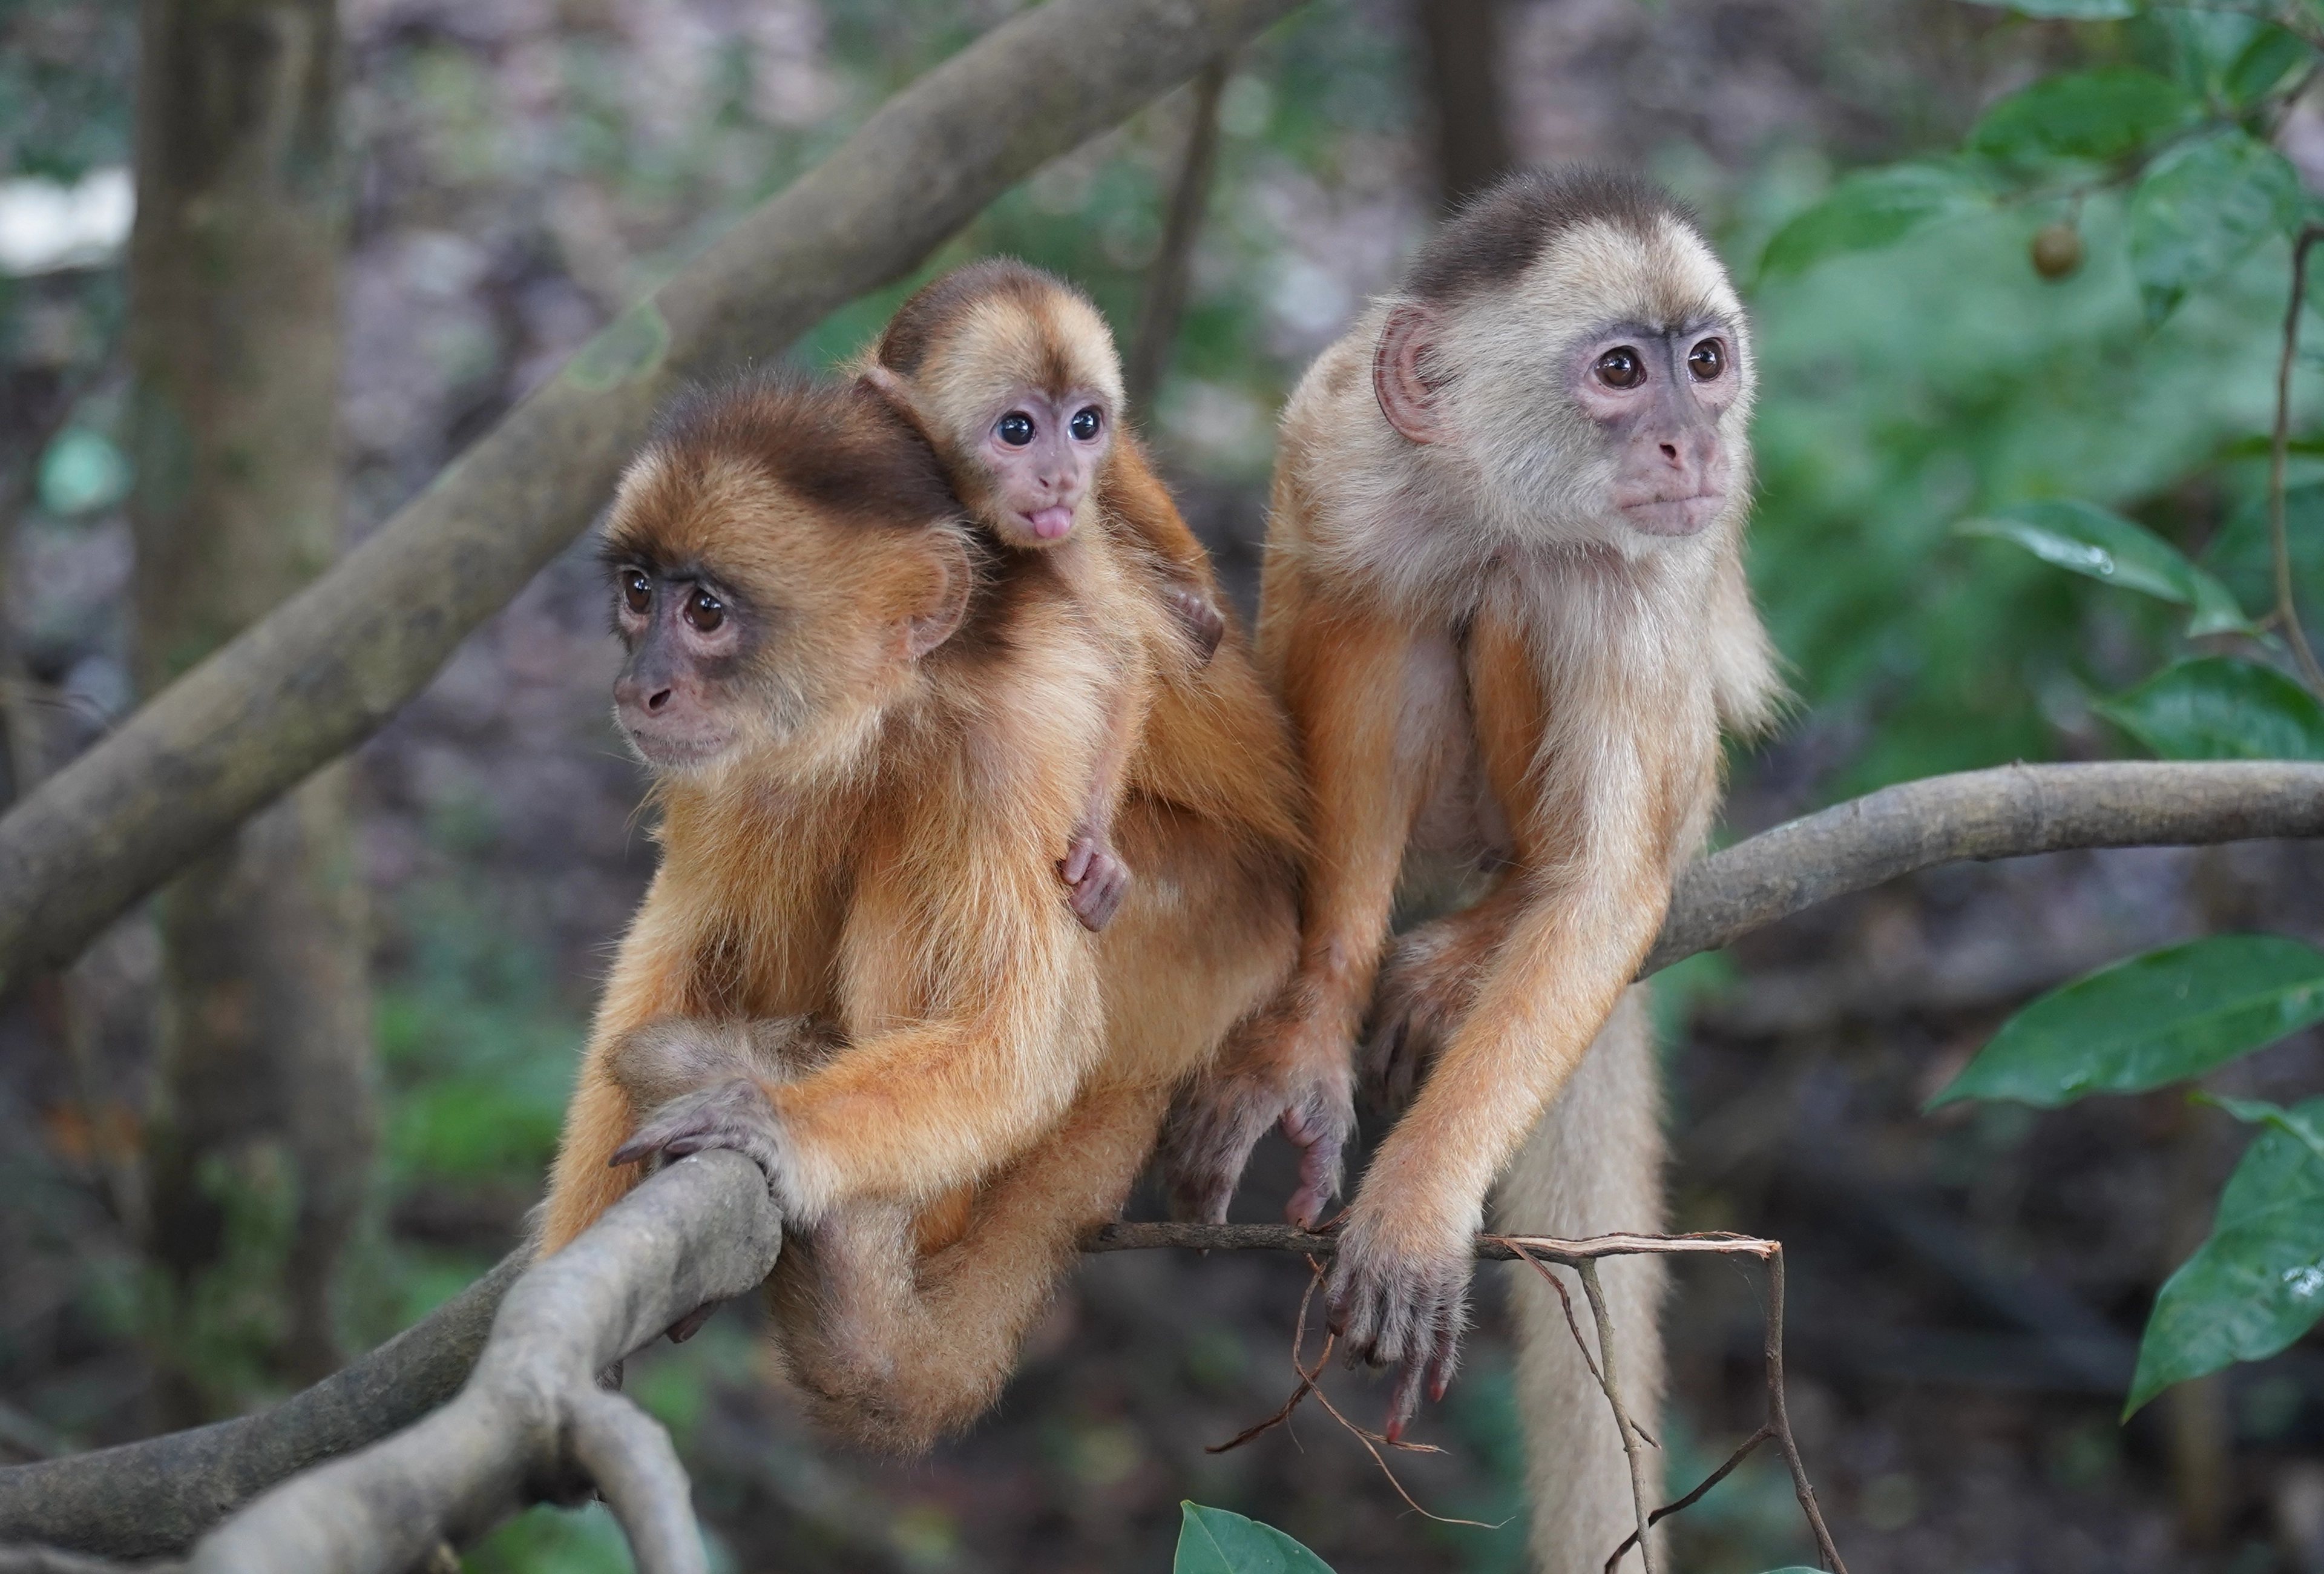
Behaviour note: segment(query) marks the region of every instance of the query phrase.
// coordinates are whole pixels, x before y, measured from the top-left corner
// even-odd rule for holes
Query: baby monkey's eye
[[[650,610],[652,591],[650,579],[643,571],[633,569],[621,570],[619,576],[621,591],[628,610],[634,614],[642,616]]]
[[[1034,440],[1035,425],[1030,416],[1023,412],[1010,412],[1002,417],[996,426],[996,433],[1004,443],[1015,447],[1025,447]]]
[[[1722,344],[1715,338],[1707,338],[1695,346],[1688,356],[1687,365],[1695,380],[1706,382],[1717,379],[1723,372],[1725,357]]]
[[[1069,430],[1073,437],[1078,440],[1086,441],[1095,439],[1101,430],[1102,418],[1099,409],[1094,404],[1077,412],[1071,419]]]
[[[1615,389],[1629,389],[1645,381],[1646,374],[1642,359],[1634,347],[1622,346],[1609,349],[1598,357],[1594,369],[1600,381]]]
[[[722,603],[706,590],[697,588],[687,602],[683,615],[689,625],[698,631],[706,634],[716,631],[724,622],[725,612]]]

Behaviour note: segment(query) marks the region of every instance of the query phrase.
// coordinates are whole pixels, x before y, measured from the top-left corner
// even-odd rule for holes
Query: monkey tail
[[[1630,988],[1506,1174],[1496,1203],[1497,1227],[1508,1233],[1576,1238],[1622,1231],[1658,1233],[1664,1228],[1663,1179],[1665,1151],[1651,1018],[1644,986]],[[1532,1549],[1540,1574],[1600,1574],[1609,1555],[1636,1526],[1628,1470],[1607,1400],[1579,1351],[1559,1298],[1534,1266],[1511,1264],[1511,1310],[1517,1334],[1516,1396],[1526,1439]],[[1614,1329],[1618,1374],[1625,1406],[1637,1425],[1660,1439],[1666,1371],[1658,1318],[1667,1278],[1662,1258],[1634,1256],[1602,1260],[1600,1273]],[[1552,1269],[1563,1277],[1583,1336],[1596,1345],[1589,1306],[1572,1273]],[[1664,1502],[1661,1452],[1646,1449],[1651,1503]]]

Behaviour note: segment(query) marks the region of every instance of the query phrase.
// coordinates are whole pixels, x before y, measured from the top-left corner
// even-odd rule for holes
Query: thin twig
[[[1817,1542],[1822,1567],[1835,1574],[1848,1573],[1821,1512],[1788,1420],[1784,1374],[1783,1333],[1785,1292],[1784,1265],[1779,1244],[1767,1256],[1768,1294],[1764,1348],[1768,1420],[1792,1475],[1795,1494]]]
[[[2324,226],[2304,226],[2294,244],[2290,298],[2285,318],[2277,380],[2275,412],[2271,450],[2268,494],[2269,523],[2273,557],[2278,622],[2282,623],[2309,688],[2324,697],[2324,671],[2310,645],[2300,618],[2293,586],[2286,517],[2285,479],[2289,439],[2291,385],[2305,289],[2308,257],[2311,246],[2324,236]]]
[[[1595,1258],[1586,1258],[1576,1269],[1594,1317],[1598,1340],[1601,1387],[1614,1415],[1628,1465],[1637,1524],[1636,1542],[1645,1574],[1655,1574],[1655,1561],[1646,1533],[1650,1522],[1649,1497],[1638,1434],[1621,1399],[1612,1320],[1604,1298]]]
[[[1772,1426],[1763,1424],[1717,1468],[1694,1488],[1680,1499],[1658,1508],[1647,1516],[1646,1525],[1649,1530],[1664,1518],[1690,1507],[1732,1472],[1757,1447],[1775,1435]],[[1623,1555],[1640,1540],[1635,1530],[1607,1559],[1603,1567],[1606,1574],[1611,1574]]]

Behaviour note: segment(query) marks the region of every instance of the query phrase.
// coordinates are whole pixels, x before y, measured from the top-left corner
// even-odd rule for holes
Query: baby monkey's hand
[[[1062,877],[1073,891],[1068,902],[1078,921],[1092,932],[1102,931],[1118,910],[1130,885],[1131,875],[1128,866],[1119,857],[1102,831],[1086,829],[1078,833],[1058,867]]]

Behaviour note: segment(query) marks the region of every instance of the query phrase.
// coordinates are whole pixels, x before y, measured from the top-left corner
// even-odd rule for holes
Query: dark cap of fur
[[[1085,300],[1081,292],[1063,279],[1018,259],[1004,256],[983,259],[950,271],[917,291],[895,314],[880,339],[873,356],[878,363],[907,378],[917,376],[930,352],[949,324],[971,303],[990,299],[1011,300],[1031,311],[1046,299],[1060,295]]]
[[[741,458],[756,464],[788,491],[833,516],[869,523],[922,524],[959,514],[960,507],[936,457],[921,434],[888,400],[859,382],[826,384],[788,374],[752,376],[683,394],[663,412],[650,447],[666,461],[683,469],[715,459]]]
[[[1508,285],[1526,271],[1560,233],[1582,224],[1600,221],[1646,238],[1667,218],[1699,233],[1700,227],[1691,212],[1659,185],[1628,174],[1581,168],[1522,171],[1507,176],[1470,200],[1443,225],[1415,260],[1405,283],[1405,294],[1431,305],[1450,306],[1480,291]]]

